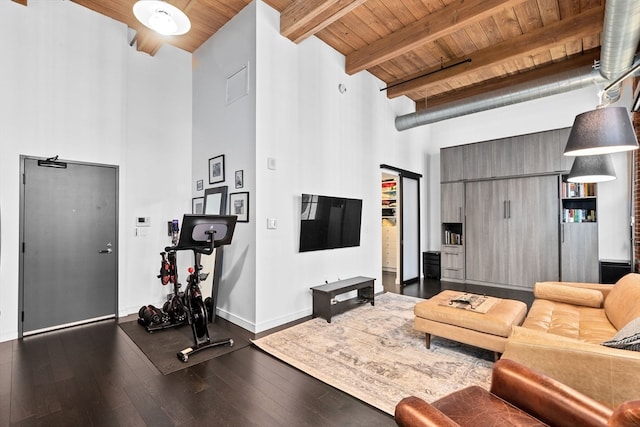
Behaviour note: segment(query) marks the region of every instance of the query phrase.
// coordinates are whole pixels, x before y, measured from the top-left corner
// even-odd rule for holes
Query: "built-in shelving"
[[[566,176],[563,176],[563,180],[561,184],[561,191],[562,209],[561,222],[566,223],[597,222],[597,184],[593,183],[571,183],[566,181]]]

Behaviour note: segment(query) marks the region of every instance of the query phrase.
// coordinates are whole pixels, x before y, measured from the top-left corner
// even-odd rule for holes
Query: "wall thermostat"
[[[150,225],[150,217],[136,217],[136,226],[139,227],[149,227]]]

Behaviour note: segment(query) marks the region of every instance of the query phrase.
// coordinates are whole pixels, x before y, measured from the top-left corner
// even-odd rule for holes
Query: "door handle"
[[[106,249],[104,249],[99,251],[100,254],[108,254],[112,253],[112,249],[110,248]]]

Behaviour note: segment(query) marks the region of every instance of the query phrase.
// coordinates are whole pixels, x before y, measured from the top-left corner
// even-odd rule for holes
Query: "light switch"
[[[277,228],[276,219],[267,218],[267,229],[275,229]]]

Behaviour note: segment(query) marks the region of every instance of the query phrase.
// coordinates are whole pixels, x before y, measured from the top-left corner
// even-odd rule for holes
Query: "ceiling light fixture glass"
[[[609,154],[604,154],[602,155],[596,155],[580,156],[576,157],[573,164],[567,181],[577,183],[595,183],[611,181],[616,179],[616,177],[612,161]]]
[[[165,1],[155,0],[138,0],[133,7],[133,12],[136,18],[145,26],[163,35],[181,35],[187,33],[191,27],[190,19],[180,9]]]

